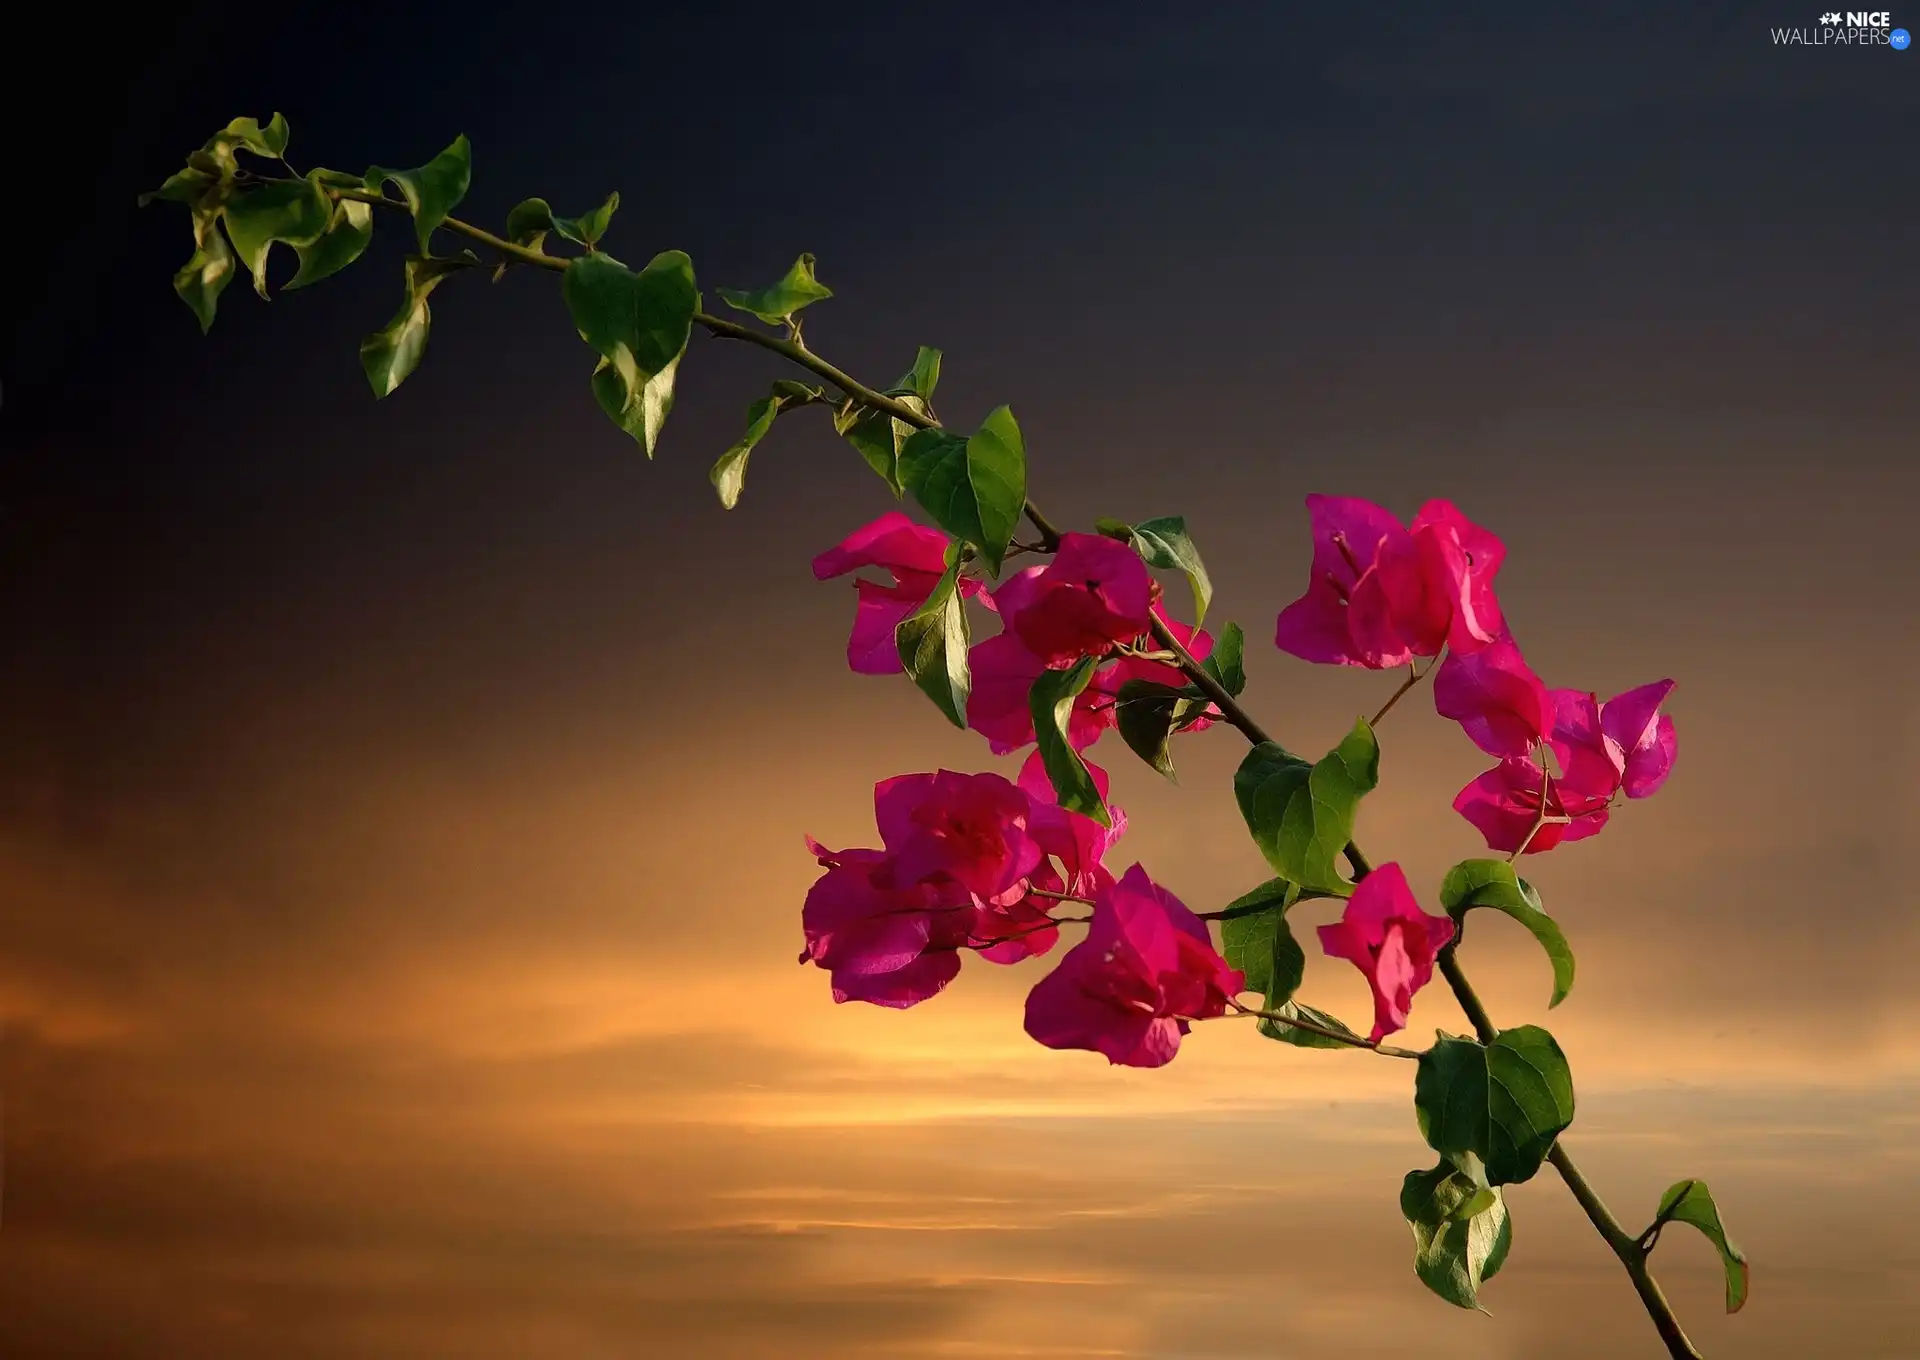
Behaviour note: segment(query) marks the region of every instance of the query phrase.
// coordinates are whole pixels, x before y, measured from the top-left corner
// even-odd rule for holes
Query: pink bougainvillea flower
[[[1417,656],[1435,656],[1445,645],[1460,653],[1473,652],[1505,635],[1505,626],[1492,586],[1505,552],[1495,535],[1468,520],[1449,502],[1434,500],[1423,506],[1409,530],[1386,508],[1358,498],[1312,495],[1307,500],[1314,545],[1308,590],[1279,614],[1275,637],[1278,648],[1312,662],[1386,669],[1406,664]]]
[[[894,857],[896,874],[905,881],[918,881],[936,875],[951,878],[981,898],[996,898],[1013,888],[1038,866],[1044,851],[1028,830],[1032,804],[1027,794],[1000,775],[989,773],[971,775],[944,771],[898,776],[875,785],[876,820],[885,846]]]
[[[835,1002],[860,1001],[896,1008],[909,1007],[938,993],[960,971],[959,949],[966,945],[975,914],[973,900],[962,885],[950,880],[922,883],[901,880],[892,857],[878,850],[829,851],[810,840],[809,845],[826,869],[808,893],[802,913],[806,947],[800,958],[830,971]]]
[[[1470,738],[1484,751],[1500,757],[1526,757],[1554,726],[1555,704],[1544,684],[1526,663],[1517,646],[1509,637],[1467,654],[1449,652],[1433,681],[1437,712],[1459,722]]]
[[[1029,896],[1030,887],[1053,892],[1064,892],[1059,875],[1044,861],[1029,879],[1007,893],[1008,901],[977,900],[969,943],[985,960],[1000,964],[1009,964],[1048,953],[1058,941],[1058,927],[1052,924],[1053,899]]]
[[[968,725],[986,738],[994,754],[1005,754],[1036,741],[1030,703],[1030,688],[1047,667],[1014,633],[1005,631],[974,646],[970,653],[971,688],[967,706]],[[1068,739],[1077,750],[1093,744],[1115,721],[1109,695],[1091,683],[1076,698],[1069,720]]]
[[[1023,765],[1018,782],[1031,801],[1029,831],[1058,867],[1059,886],[1040,882],[1036,873],[1035,886],[1086,898],[1095,898],[1115,881],[1102,861],[1128,827],[1124,809],[1108,804],[1109,826],[1103,826],[1089,817],[1060,807],[1037,750]],[[1103,801],[1109,797],[1110,777],[1106,770],[1087,761],[1087,769]]]
[[[812,563],[816,579],[827,580],[867,566],[886,570],[892,579],[888,584],[862,578],[855,581],[858,603],[848,649],[849,668],[859,674],[893,674],[903,670],[893,635],[897,626],[927,600],[944,571],[949,538],[936,530],[916,525],[900,512],[892,510],[854,532],[838,546],[820,554]],[[979,597],[990,607],[994,606],[978,579],[962,576],[959,588],[965,597]]]
[[[1441,597],[1447,613],[1446,644],[1454,654],[1468,654],[1507,636],[1507,628],[1493,586],[1505,555],[1504,545],[1496,535],[1472,522],[1447,500],[1431,500],[1422,507],[1409,529],[1418,549],[1425,597]],[[1430,644],[1431,632],[1423,629],[1420,640]]]
[[[1162,1066],[1174,1056],[1191,1020],[1223,1015],[1231,998],[1245,986],[1242,973],[1229,968],[1213,946],[1204,924],[1166,890],[1152,883],[1141,866],[1135,865],[1097,900],[1089,932],[1031,992],[1026,1005],[1026,1031],[1041,1044],[1058,1049],[1083,1048],[1104,1054],[1112,1064],[1146,1067]]]
[[[1629,799],[1645,798],[1658,790],[1665,783],[1677,756],[1677,735],[1672,717],[1659,713],[1659,708],[1676,685],[1670,678],[1624,692],[1607,701],[1600,709],[1600,726],[1606,738],[1620,750],[1622,761],[1622,788]]]
[[[1397,863],[1386,863],[1367,875],[1357,886],[1340,921],[1318,928],[1323,948],[1329,956],[1348,959],[1363,972],[1374,995],[1375,1021],[1369,1039],[1376,1044],[1389,1034],[1405,1028],[1414,995],[1430,981],[1438,951],[1453,938],[1454,924],[1449,917],[1428,915],[1420,909]]]
[[[1507,758],[1466,785],[1453,801],[1453,808],[1482,833],[1490,849],[1511,854],[1525,846],[1525,853],[1535,854],[1597,834],[1609,821],[1612,784],[1597,793],[1575,782],[1590,777],[1587,766],[1572,778],[1554,778],[1533,758]],[[1555,820],[1540,823],[1544,801],[1544,816]]]
[[[1098,534],[1065,533],[1053,558],[1045,566],[1018,573],[996,592],[996,603],[1011,630],[1048,666],[1064,666],[1086,655],[1102,656],[1147,631],[1157,588],[1143,562],[1129,546]]]

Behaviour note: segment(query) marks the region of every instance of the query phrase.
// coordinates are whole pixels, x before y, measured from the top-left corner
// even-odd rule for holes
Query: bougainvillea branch
[[[865,385],[815,353],[802,336],[802,311],[832,296],[809,253],[766,287],[716,290],[723,303],[759,324],[704,312],[689,257],[669,249],[636,271],[599,249],[620,200],[565,218],[541,198],[522,201],[497,233],[451,215],[470,185],[471,151],[464,137],[417,169],[263,174],[238,157],[286,170],[287,123],[277,114],[267,124],[236,118],[150,196],[189,208],[195,251],[173,284],[205,329],[239,265],[265,298],[273,246],[291,247],[300,264],[286,288],[306,287],[353,263],[372,240],[374,206],[409,214],[414,228],[400,311],[360,347],[375,396],[389,396],[421,362],[432,324],[429,298],[444,281],[488,264],[471,250],[434,254],[439,231],[492,252],[493,277],[518,266],[554,272],[577,330],[596,356],[590,387],[609,420],[653,456],[693,330],[778,353],[816,382],[782,379],[748,406],[745,433],[714,462],[711,481],[727,509],[741,498],[752,452],[787,413],[818,405],[899,501],[913,500],[932,526],[895,509],[856,529],[812,562],[819,580],[853,576],[856,607],[846,658],[859,675],[905,674],[953,725],[976,732],[996,756],[1028,752],[1018,778],[943,770],[894,776],[873,789],[878,847],[835,850],[807,841],[821,870],[802,906],[803,961],[828,972],[834,1000],[906,1008],[938,995],[960,972],[964,955],[1007,966],[1053,954],[1065,926],[1086,930],[1029,992],[1024,1028],[1039,1043],[1145,1068],[1172,1062],[1192,1024],[1236,1016],[1290,1047],[1360,1049],[1415,1063],[1414,1108],[1436,1165],[1407,1173],[1400,1193],[1420,1280],[1447,1302],[1473,1310],[1512,1245],[1505,1190],[1552,1164],[1629,1276],[1671,1357],[1697,1357],[1647,1264],[1668,1222],[1695,1226],[1722,1257],[1730,1312],[1746,1300],[1747,1268],[1704,1181],[1676,1181],[1637,1237],[1622,1227],[1565,1150],[1575,1096],[1566,1056],[1543,1027],[1494,1025],[1458,959],[1470,912],[1496,910],[1532,933],[1552,965],[1554,1007],[1574,985],[1574,953],[1517,862],[1600,833],[1618,805],[1657,792],[1678,755],[1667,679],[1613,697],[1547,687],[1527,663],[1496,598],[1505,545],[1447,501],[1428,501],[1409,523],[1370,501],[1308,496],[1313,559],[1305,591],[1276,615],[1275,647],[1307,662],[1407,674],[1383,705],[1316,761],[1286,750],[1243,707],[1246,635],[1236,622],[1206,631],[1213,584],[1184,519],[1098,520],[1090,534],[1060,528],[1028,494],[1025,438],[1005,405],[964,435],[934,416],[942,354],[926,347],[891,388]],[[1111,729],[1147,767],[1172,778],[1176,739],[1222,723],[1250,745],[1232,781],[1246,828],[1275,875],[1219,909],[1195,912],[1137,863],[1117,874],[1105,862],[1128,824],[1090,750]],[[1360,804],[1380,781],[1379,723],[1429,675],[1436,710],[1498,763],[1458,792],[1451,805],[1497,855],[1456,863],[1437,890],[1442,915],[1424,910],[1399,863],[1372,864],[1353,839]],[[1316,930],[1323,953],[1359,969],[1373,998],[1367,1033],[1297,999],[1307,957],[1287,913],[1311,898],[1342,904],[1341,918]],[[1389,1045],[1437,972],[1474,1031],[1417,1049]],[[1156,570],[1180,573],[1192,594],[1193,622],[1171,615]],[[999,617],[999,634],[974,643],[970,609]]]

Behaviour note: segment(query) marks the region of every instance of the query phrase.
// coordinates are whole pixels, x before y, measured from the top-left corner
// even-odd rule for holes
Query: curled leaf
[[[832,296],[831,290],[817,280],[814,273],[815,257],[810,253],[802,253],[780,281],[764,288],[752,290],[717,289],[720,298],[735,309],[747,312],[770,324],[789,322],[796,313],[815,302]]]
[[[471,175],[470,145],[465,135],[460,135],[444,150],[424,165],[410,170],[395,170],[376,166],[369,169],[364,178],[367,188],[379,193],[389,181],[398,186],[415,222],[419,252],[423,257],[428,254],[430,237],[468,192]]]

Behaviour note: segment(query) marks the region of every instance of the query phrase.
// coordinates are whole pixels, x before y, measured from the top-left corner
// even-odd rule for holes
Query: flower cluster
[[[1112,828],[1053,804],[1047,787],[1015,784],[996,774],[943,771],[894,777],[875,786],[875,816],[884,848],[831,851],[811,840],[807,843],[825,870],[808,893],[802,913],[806,947],[800,957],[830,971],[834,998],[904,1008],[933,996],[958,974],[963,949],[1000,964],[1046,954],[1057,943],[1059,924],[1051,912],[1065,902],[1091,902],[1088,934],[1033,991],[1027,1006],[1027,1030],[1043,1045],[1097,1050],[1119,1065],[1159,1066],[1173,1057],[1190,1020],[1221,1016],[1243,979],[1222,960],[1199,919],[1135,865],[1117,881],[1102,861],[1124,828],[1124,815],[1112,808]]]
[[[995,773],[902,775],[875,786],[875,815],[883,848],[831,851],[808,841],[824,871],[805,899],[803,958],[831,972],[834,998],[905,1008],[933,996],[958,974],[963,950],[1005,965],[1052,952],[1065,920],[1089,929],[1028,995],[1025,1028],[1042,1045],[1098,1051],[1115,1064],[1156,1067],[1172,1059],[1191,1022],[1236,1010],[1246,977],[1228,966],[1204,922],[1136,864],[1117,879],[1103,864],[1126,819],[1113,808],[1110,827],[1060,806],[1035,752],[1014,783]],[[1462,789],[1452,804],[1498,851],[1537,853],[1600,831],[1618,797],[1645,798],[1665,782],[1677,751],[1673,721],[1659,711],[1674,683],[1665,679],[1600,702],[1592,692],[1545,687],[1509,631],[1494,585],[1505,554],[1500,540],[1445,501],[1428,502],[1409,525],[1363,499],[1312,496],[1313,570],[1306,591],[1277,617],[1275,644],[1310,661],[1380,670],[1429,660],[1436,708],[1499,762]],[[1148,640],[1158,624],[1198,659],[1211,655],[1212,637],[1166,617],[1157,584],[1131,546],[1104,536],[1064,533],[1049,561],[1011,574],[994,590],[962,573],[960,590],[1000,617],[1003,631],[971,647],[967,724],[1001,755],[1036,743],[1029,693],[1043,674],[1094,659],[1097,667],[1067,721],[1067,741],[1082,752],[1117,724],[1116,700],[1129,680],[1182,688],[1189,678]],[[1371,1045],[1406,1027],[1412,1003],[1457,930],[1452,918],[1424,913],[1396,863],[1362,876],[1338,921],[1318,929],[1325,954],[1352,962],[1366,978],[1375,1003]],[[814,560],[821,580],[875,567],[889,580],[860,579],[848,663],[861,674],[900,672],[894,629],[929,598],[949,562],[950,540],[892,511]],[[1220,716],[1212,708],[1182,730],[1201,730]],[[1088,766],[1103,800],[1109,789],[1105,771]],[[1090,905],[1086,917],[1055,914]]]
[[[1525,660],[1504,619],[1494,587],[1506,551],[1500,540],[1443,500],[1427,502],[1407,527],[1385,508],[1357,498],[1307,497],[1313,540],[1312,576],[1303,595],[1279,613],[1274,640],[1279,648],[1312,662],[1384,669],[1442,656],[1433,684],[1436,708],[1500,763],[1462,788],[1452,804],[1497,851],[1538,853],[1602,830],[1618,795],[1640,799],[1659,789],[1678,751],[1672,719],[1658,711],[1675,682],[1664,680],[1627,691],[1602,704],[1592,692],[1548,688]]]
[[[1075,750],[1084,751],[1117,723],[1116,704],[1121,687],[1133,679],[1180,687],[1187,679],[1175,665],[1134,655],[1157,620],[1199,660],[1212,654],[1212,636],[1166,617],[1159,587],[1131,547],[1101,535],[1066,533],[1049,562],[1013,573],[991,593],[975,578],[962,576],[961,591],[1000,616],[1004,630],[970,648],[971,689],[966,710],[968,726],[985,737],[993,754],[1011,753],[1036,743],[1029,693],[1045,670],[1070,668],[1085,657],[1105,658],[1074,703],[1067,734]],[[915,526],[898,512],[889,512],[814,560],[815,578],[826,579],[868,566],[888,571],[892,583],[856,579],[859,600],[848,652],[851,669],[866,675],[901,671],[892,630],[929,597],[944,567],[948,539],[938,531]],[[1185,731],[1204,731],[1218,716],[1211,708],[1181,728]],[[1028,762],[1037,775],[1037,757]]]

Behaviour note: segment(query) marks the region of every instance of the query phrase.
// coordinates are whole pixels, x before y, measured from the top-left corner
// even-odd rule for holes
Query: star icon
[[[1835,26],[1839,24],[1841,20],[1841,14],[1833,12],[1828,12],[1821,15],[1821,23],[1825,26]]]

